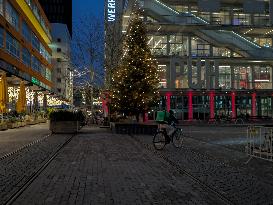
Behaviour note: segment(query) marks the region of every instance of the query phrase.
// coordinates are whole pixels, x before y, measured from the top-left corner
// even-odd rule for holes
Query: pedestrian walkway
[[[42,138],[50,133],[48,123],[41,123],[43,124],[31,125],[15,129],[10,129],[5,131],[1,131],[0,134],[0,157],[5,155],[6,154],[14,151],[36,140],[38,140]]]
[[[66,204],[119,204],[129,205],[136,204],[198,204],[223,204],[223,202],[198,184],[189,177],[178,172],[165,161],[143,147],[129,136],[125,135],[116,135],[105,132],[96,133],[93,129],[83,129],[82,133],[76,136],[72,140],[59,154],[39,176],[24,192],[17,200],[14,204]]]

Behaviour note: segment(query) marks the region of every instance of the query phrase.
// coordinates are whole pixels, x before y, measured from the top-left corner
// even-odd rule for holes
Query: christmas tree
[[[139,113],[145,113],[150,108],[158,103],[159,95],[158,90],[159,84],[159,80],[156,63],[152,56],[148,43],[146,28],[142,20],[139,12],[136,12],[129,24],[129,29],[125,39],[124,48],[124,53],[120,64],[112,78],[112,86],[111,105],[112,111],[117,111],[127,116],[130,115],[135,115],[138,119]]]

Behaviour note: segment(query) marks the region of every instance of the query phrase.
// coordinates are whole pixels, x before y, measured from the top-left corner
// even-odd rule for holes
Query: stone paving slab
[[[35,125],[31,125],[14,129],[4,130],[6,131],[0,131],[0,157],[6,154],[14,151],[20,148],[21,147],[26,145],[36,140],[38,140],[42,138],[50,133],[48,126],[50,126],[46,123],[42,123],[42,124]]]
[[[260,176],[246,167],[254,165],[244,165],[243,162],[247,161],[247,157],[244,153],[237,151],[237,152],[224,146],[214,145],[198,141],[195,139],[185,138],[184,145],[181,149],[176,149],[171,145],[167,145],[164,150],[160,152],[160,153],[183,169],[187,171],[205,183],[223,193],[236,204],[273,204],[273,179],[272,175],[266,175],[266,177],[261,176],[269,170],[272,172],[272,163],[263,163],[264,170],[260,168],[257,169],[261,171]],[[134,136],[134,138],[144,145],[153,150],[152,141],[152,136]],[[216,152],[215,146],[217,146],[219,150]],[[210,150],[213,145],[214,149]],[[262,163],[258,163],[257,167]],[[242,165],[240,167],[238,162]]]
[[[85,133],[77,136],[68,144],[40,175],[25,191],[17,200],[14,204],[101,204],[124,204],[128,205],[135,204],[201,204],[224,204],[218,199],[187,176],[178,172],[165,161],[144,148],[138,143],[128,136],[124,135],[115,135],[108,133],[91,134]]]
[[[11,196],[19,190],[22,185],[27,182],[30,176],[41,167],[43,163],[51,157],[58,148],[60,146],[72,136],[66,135],[53,135],[40,142],[32,146],[26,148],[0,161],[0,204],[4,204]]]

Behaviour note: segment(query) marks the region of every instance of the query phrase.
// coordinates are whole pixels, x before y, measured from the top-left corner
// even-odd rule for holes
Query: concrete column
[[[201,59],[199,58],[198,57],[196,65],[197,69],[197,86],[196,84],[197,88],[201,89]]]
[[[252,83],[251,81],[252,89],[255,89],[255,77],[254,79],[255,72],[253,71],[255,71],[253,66],[251,66],[251,75]]]
[[[169,72],[170,74],[170,78],[169,78],[170,80],[168,88],[175,88],[176,74],[176,68],[177,60],[175,56],[171,56],[170,59],[170,68]]]
[[[167,55],[171,55],[170,50],[170,41],[169,43],[170,39],[170,35],[167,35],[167,44],[166,49],[167,51]]]
[[[188,94],[188,104],[189,102],[188,109],[188,117],[189,121],[192,121],[193,117],[193,107],[192,98],[193,94],[192,91],[189,91]]]
[[[171,93],[169,92],[167,92],[165,96],[166,96],[166,108],[168,112],[170,111],[171,107]]]
[[[252,95],[252,103],[251,101],[252,105],[251,116],[254,117],[256,116],[256,93],[252,93],[251,97]]]
[[[214,60],[214,65],[215,69],[214,73],[215,79],[215,85],[214,85],[216,90],[217,89],[219,88],[219,61],[218,60]]]
[[[187,41],[187,55],[190,57],[192,57],[192,49],[191,36],[188,36]]]
[[[192,60],[190,55],[187,61],[188,71],[188,87],[191,88],[192,84]]]
[[[180,73],[178,74],[183,75],[185,75],[185,70],[184,65],[185,67],[185,62],[183,61],[181,61],[180,69]]]
[[[206,74],[205,79],[206,77],[206,89],[209,89],[207,90],[211,89],[210,84],[210,61],[206,59],[205,62],[205,66]]]
[[[209,101],[210,105],[210,120],[213,120],[215,117],[215,91],[213,90],[214,91],[210,91],[209,98],[210,96],[210,103]]]
[[[252,12],[250,15],[250,25],[254,25],[254,14]]]
[[[231,98],[232,104],[232,117],[231,115],[232,119],[235,119],[236,117],[236,93],[233,91],[231,94],[231,96],[232,100]]]
[[[166,64],[166,74],[167,88],[170,88],[170,66],[171,66],[169,61],[169,64]]]
[[[234,89],[235,87],[235,77],[234,70],[234,66],[230,66],[231,72],[231,89]]]
[[[270,25],[273,25],[273,0],[269,0],[269,17]]]

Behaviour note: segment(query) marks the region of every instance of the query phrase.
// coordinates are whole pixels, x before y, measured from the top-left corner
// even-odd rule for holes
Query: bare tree
[[[93,97],[93,88],[97,88],[102,86],[104,81],[104,72],[103,68],[104,50],[103,46],[104,44],[104,34],[103,19],[91,14],[87,15],[84,15],[74,23],[73,37],[72,42],[72,48],[73,50],[72,55],[72,59],[74,70],[74,81],[75,87],[80,88],[85,94],[88,98],[89,104],[92,105]]]
[[[110,90],[111,86],[111,79],[113,75],[113,73],[118,66],[120,62],[120,58],[123,53],[123,45],[124,35],[121,28],[122,26],[122,17],[119,17],[121,18],[117,18],[114,22],[106,22],[105,25],[105,54],[104,64],[106,76],[105,81],[105,88]]]
[[[75,75],[75,79],[76,83],[82,84],[82,83],[90,85],[102,85],[104,76],[103,66],[104,50],[103,45],[104,39],[103,41],[104,30],[102,20],[98,17],[94,15],[90,14],[91,15],[83,15],[78,21],[74,23],[73,37],[72,42],[73,51],[72,56],[74,67],[76,67]]]

